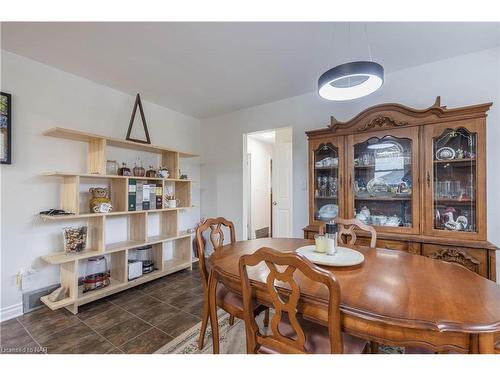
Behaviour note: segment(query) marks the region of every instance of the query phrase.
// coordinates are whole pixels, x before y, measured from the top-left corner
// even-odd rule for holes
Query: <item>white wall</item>
[[[307,143],[304,131],[324,127],[329,123],[330,114],[341,120],[348,120],[363,109],[379,103],[395,102],[418,108],[426,108],[433,103],[437,95],[441,95],[443,105],[455,107],[493,101],[494,105],[489,113],[488,120],[488,233],[490,242],[500,245],[500,166],[497,146],[500,142],[499,100],[500,96],[500,49],[495,48],[411,68],[387,74],[383,88],[370,96],[346,103],[323,101],[315,92],[238,111],[202,121],[202,157],[203,165],[201,178],[202,186],[202,216],[222,215],[234,221],[238,237],[242,232],[242,133],[289,126],[293,127],[293,159],[294,163],[293,180],[293,235],[302,237],[302,228],[308,223],[307,168]],[[212,147],[224,143],[224,149]]]
[[[270,203],[270,190],[271,186],[270,167],[270,160],[272,159],[273,145],[248,137],[247,142],[247,150],[251,155],[251,190],[251,238],[255,238],[255,231],[262,228],[271,227]]]
[[[36,219],[36,212],[59,206],[59,181],[55,178],[41,177],[40,173],[46,171],[86,171],[86,147],[83,143],[42,136],[42,131],[57,126],[122,138],[125,137],[135,98],[112,89],[2,50],[1,59],[1,90],[13,94],[13,164],[1,166],[1,291],[1,305],[2,311],[21,302],[21,294],[15,285],[15,273],[21,268],[34,267],[38,272],[35,278],[38,287],[50,285],[58,282],[58,267],[50,266],[39,260],[39,256],[62,250],[61,228],[69,223],[43,223]],[[152,143],[200,154],[200,121],[196,119],[150,103],[143,101]],[[199,183],[194,183],[193,188],[193,203],[196,207],[181,213],[180,228],[192,227],[198,220],[200,203]],[[194,180],[200,182],[199,158],[181,160],[181,170]],[[134,152],[111,150],[108,158],[134,161]],[[142,154],[146,166],[155,159]]]

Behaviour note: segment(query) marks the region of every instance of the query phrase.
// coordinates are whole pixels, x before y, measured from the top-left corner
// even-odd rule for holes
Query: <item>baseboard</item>
[[[0,310],[0,322],[6,321],[13,318],[23,315],[23,306],[21,302],[17,304],[5,307],[1,309]]]

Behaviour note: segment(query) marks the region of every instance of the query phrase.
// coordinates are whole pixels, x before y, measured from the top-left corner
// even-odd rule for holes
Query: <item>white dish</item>
[[[345,247],[337,246],[338,251],[336,255],[331,256],[324,253],[319,253],[315,251],[315,245],[307,245],[296,249],[296,252],[304,256],[312,262],[319,265],[331,266],[344,267],[348,266],[352,266],[360,264],[364,261],[364,256],[359,252]]]
[[[319,218],[322,220],[328,220],[332,219],[336,217],[338,213],[338,205],[332,204],[328,204],[321,207],[318,212]]]

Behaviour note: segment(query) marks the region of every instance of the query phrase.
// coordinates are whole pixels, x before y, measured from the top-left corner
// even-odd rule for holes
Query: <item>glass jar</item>
[[[107,265],[107,259],[103,256],[88,258],[86,268],[86,275],[83,281],[84,285],[83,289],[83,293],[102,288],[110,285],[110,272]]]
[[[67,253],[73,253],[82,251],[86,248],[87,234],[87,226],[73,226],[71,227],[67,227],[63,229],[64,241],[64,251]]]
[[[109,175],[117,175],[118,173],[118,164],[116,160],[107,160],[106,163],[106,174]]]

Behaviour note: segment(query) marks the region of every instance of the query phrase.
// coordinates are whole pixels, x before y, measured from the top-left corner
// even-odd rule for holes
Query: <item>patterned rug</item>
[[[210,321],[205,335],[204,348],[200,351],[197,344],[202,322],[200,322],[155,352],[155,354],[212,354],[212,339],[210,325]],[[246,354],[246,338],[244,322],[240,320],[236,319],[233,326],[229,326],[229,315],[220,309],[218,314],[219,330],[220,354]],[[404,354],[404,348],[380,345],[379,350],[379,354]],[[263,313],[257,319],[258,324],[262,328]]]

